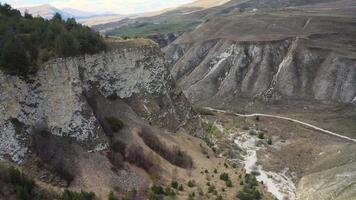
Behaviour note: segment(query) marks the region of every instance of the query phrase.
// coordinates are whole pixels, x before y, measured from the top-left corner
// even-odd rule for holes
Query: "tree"
[[[61,14],[57,12],[58,13],[54,13],[56,14],[52,17],[52,19],[50,20],[58,22],[62,22],[62,18]]]
[[[8,73],[14,75],[25,75],[28,73],[29,69],[29,63],[26,54],[25,47],[22,41],[14,37],[10,37],[6,39],[6,40],[0,54],[0,66]]]

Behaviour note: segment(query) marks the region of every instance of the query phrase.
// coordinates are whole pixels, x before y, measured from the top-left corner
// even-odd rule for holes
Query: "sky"
[[[193,2],[195,0],[51,0],[4,0],[6,1],[0,0],[3,3],[7,3],[16,8],[22,7],[33,6],[44,4],[49,4],[57,8],[72,8],[85,11],[98,12],[112,12],[120,14],[130,14],[148,12],[156,11],[181,5],[187,3]]]

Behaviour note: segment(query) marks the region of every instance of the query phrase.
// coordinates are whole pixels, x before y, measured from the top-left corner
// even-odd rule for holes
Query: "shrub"
[[[240,200],[257,200],[261,199],[261,195],[259,191],[255,189],[256,188],[251,189],[247,187],[244,187],[243,190],[240,191],[237,196]]]
[[[119,119],[115,117],[107,117],[106,120],[109,124],[112,130],[112,131],[116,132],[120,131],[124,126],[124,123]]]
[[[272,145],[272,139],[270,137],[267,141],[268,145]]]
[[[60,200],[94,200],[95,198],[95,194],[91,192],[89,192],[81,191],[80,193],[72,191],[65,189],[60,198]]]
[[[170,196],[175,196],[176,194],[172,188],[168,186],[165,188],[164,194],[165,192],[165,195]]]
[[[177,181],[172,181],[171,183],[171,187],[175,189],[178,189],[178,185],[179,185]]]
[[[232,181],[230,180],[228,180],[225,182],[227,187],[233,187]]]
[[[224,181],[228,181],[229,179],[229,175],[227,173],[223,173],[220,175],[220,179]]]
[[[189,180],[187,185],[189,186],[187,187],[195,187],[196,184],[194,180]]]
[[[214,185],[210,185],[208,188],[208,193],[213,193],[215,190],[216,189]]]
[[[223,197],[220,195],[218,195],[216,199],[217,200],[223,200]]]
[[[154,163],[153,162],[149,157],[144,154],[142,147],[135,145],[133,145],[129,147],[127,151],[128,151],[127,155],[126,160],[133,164],[146,170],[146,171],[150,171],[151,168],[154,167]]]
[[[172,164],[184,168],[190,168],[193,166],[193,162],[190,156],[186,153],[180,150],[179,147],[174,147],[172,148],[161,142],[159,138],[152,132],[150,128],[146,127],[139,132],[139,136],[143,139],[144,143],[154,151]]]
[[[165,194],[164,189],[162,186],[158,186],[154,185],[151,187],[151,190],[154,194],[163,195]]]
[[[33,199],[37,195],[34,190],[35,186],[35,184],[34,180],[29,178],[24,174],[18,170],[13,167],[9,168],[4,170],[8,172],[5,176],[9,183],[15,187],[16,195],[16,199],[18,200],[22,200]]]
[[[214,170],[215,175],[216,174],[218,173],[218,172],[216,168]]]
[[[179,191],[183,191],[184,189],[182,184],[180,184],[178,189]]]
[[[118,199],[114,194],[111,190],[111,192],[109,194],[108,200],[118,200]]]
[[[261,133],[258,134],[258,138],[260,139],[264,139],[264,133],[259,132]]]
[[[250,174],[246,174],[245,177],[245,183],[246,183],[248,188],[253,188],[257,186],[258,184],[256,177]]]
[[[193,192],[191,193],[189,193],[188,196],[188,200],[194,200],[195,198],[195,193]]]

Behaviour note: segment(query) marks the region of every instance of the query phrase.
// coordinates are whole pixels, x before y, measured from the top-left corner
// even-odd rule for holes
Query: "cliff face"
[[[349,58],[338,55],[331,51],[321,49],[311,48],[305,45],[309,41],[297,38],[285,40],[266,42],[237,42],[226,40],[209,41],[193,45],[185,50],[179,47],[175,46],[173,52],[170,48],[171,58],[178,58],[179,52],[185,51],[184,55],[180,58],[172,69],[172,73],[185,92],[188,98],[195,102],[214,97],[218,98],[236,95],[240,97],[253,98],[259,98],[267,101],[271,101],[283,99],[294,99],[313,100],[333,102],[354,102],[356,94],[356,59]]]
[[[144,45],[127,42],[117,43],[113,49],[103,53],[74,58],[52,60],[39,68],[38,72],[26,80],[0,73],[0,131],[0,158],[10,158],[16,162],[21,162],[28,151],[28,145],[32,130],[35,126],[45,126],[53,134],[60,136],[67,136],[74,139],[90,150],[107,147],[104,131],[95,115],[95,109],[90,106],[86,95],[94,90],[108,99],[123,99],[140,116],[148,120],[154,125],[163,126],[173,131],[185,126],[189,131],[194,132],[194,126],[189,126],[195,116],[181,91],[176,88],[165,61],[158,47],[150,42],[144,41]]]
[[[167,56],[172,59],[175,64],[171,70],[174,77],[187,95],[188,98],[194,102],[199,102],[208,98],[225,99],[229,97],[236,98],[261,99],[265,101],[288,100],[300,100],[326,102],[348,103],[356,101],[356,58],[354,17],[342,12],[344,4],[330,6],[331,12],[339,15],[326,16],[324,10],[314,11],[311,15],[305,7],[305,16],[299,8],[266,12],[246,13],[213,19],[204,23],[191,32],[184,34],[164,49]],[[322,4],[323,8],[330,4]],[[314,9],[321,9],[316,5]]]

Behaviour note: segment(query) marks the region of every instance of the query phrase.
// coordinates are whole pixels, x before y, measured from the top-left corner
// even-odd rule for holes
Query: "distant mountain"
[[[34,16],[40,16],[47,19],[52,18],[55,13],[57,13],[61,14],[63,18],[68,18],[72,16],[70,14],[63,11],[52,6],[48,4],[43,4],[45,5],[33,6],[29,7],[25,7],[19,8],[20,12],[23,14],[26,12],[33,15]]]
[[[60,9],[64,12],[71,15],[72,16],[77,17],[75,18],[89,17],[94,15],[96,14],[92,12],[82,11],[77,9],[69,8],[62,8],[64,9]]]
[[[54,7],[49,4],[43,4],[43,5],[19,8],[19,9],[23,15],[26,11],[34,16],[40,16],[46,19],[52,18],[53,17],[55,13],[59,13],[64,19],[71,18],[81,19],[88,18],[106,16],[110,15],[111,16],[118,16],[117,14],[113,13],[97,13],[84,11],[72,8],[67,8],[59,9]]]

